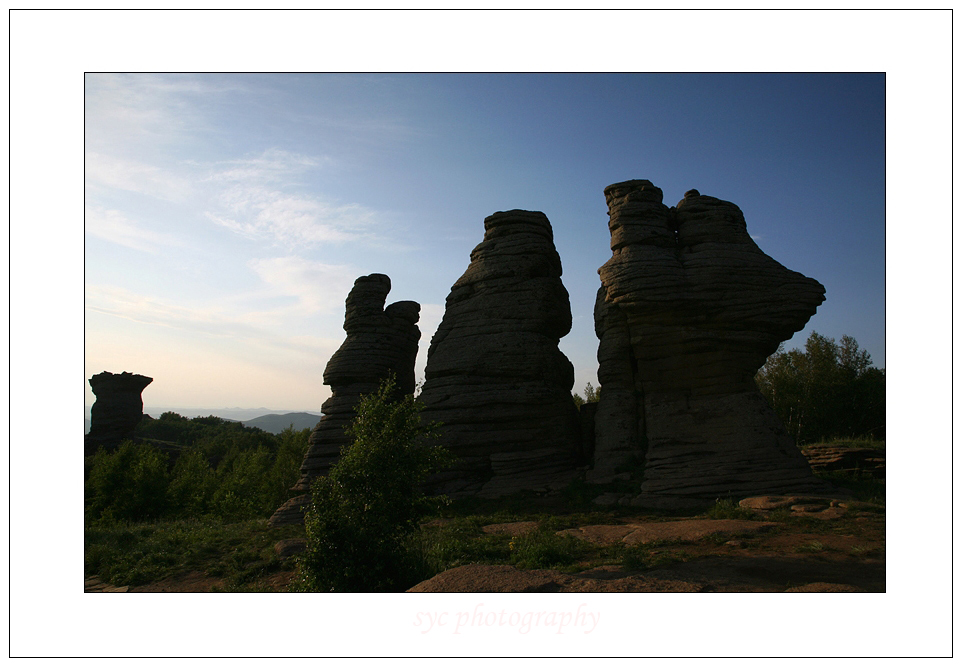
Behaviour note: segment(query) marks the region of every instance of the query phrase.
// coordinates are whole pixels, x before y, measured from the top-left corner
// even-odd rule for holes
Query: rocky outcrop
[[[342,447],[351,441],[343,430],[355,416],[354,409],[361,395],[373,393],[384,379],[394,374],[399,395],[413,393],[415,386],[414,368],[420,334],[418,326],[420,305],[412,301],[400,301],[385,307],[386,298],[391,288],[390,278],[382,273],[359,277],[346,300],[345,330],[348,336],[328,362],[323,375],[324,384],[332,388],[332,396],[320,407],[323,415],[310,435],[308,449],[300,469],[301,477],[292,490],[302,493],[278,509],[270,519],[271,526],[303,521],[303,508],[309,500],[307,493],[313,480],[326,474],[337,460]]]
[[[105,371],[91,377],[88,381],[96,398],[91,410],[91,429],[85,437],[85,457],[94,454],[100,446],[109,449],[115,447],[131,435],[138,423],[144,418],[143,409],[142,392],[153,380],[152,378],[127,372],[116,374]]]
[[[644,461],[642,493],[632,504],[667,507],[694,498],[814,491],[823,487],[752,381],[757,370],[780,343],[802,328],[824,299],[824,288],[816,281],[786,268],[763,253],[749,236],[742,212],[734,204],[690,190],[674,209],[663,205],[661,190],[645,179],[614,184],[606,188],[613,257],[599,269],[602,285],[598,293],[595,312],[601,392],[595,423],[595,456],[588,480],[606,482],[633,460]]]
[[[570,393],[574,377],[572,364],[558,349],[559,339],[570,331],[571,315],[568,294],[561,281],[562,269],[548,218],[541,212],[514,210],[492,214],[484,220],[485,238],[471,253],[471,264],[451,289],[442,321],[430,345],[421,400],[425,420],[442,422],[442,442],[459,458],[456,464],[433,480],[437,490],[454,495],[475,493],[492,498],[524,489],[543,489],[565,484],[578,473],[579,429],[577,412]]]
[[[879,478],[885,478],[885,448],[868,448],[848,447],[827,443],[819,443],[801,447],[801,451],[814,472],[827,472],[842,471]]]

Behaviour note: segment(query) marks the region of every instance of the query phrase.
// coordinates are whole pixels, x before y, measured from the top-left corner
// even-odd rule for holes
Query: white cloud
[[[182,242],[173,236],[141,228],[130,220],[120,211],[96,206],[85,205],[85,233],[137,250],[153,253],[157,252],[157,246],[183,246]]]
[[[292,256],[250,260],[249,265],[267,285],[271,287],[274,294],[297,299],[294,309],[300,314],[329,313],[343,312],[345,300],[356,279],[360,274],[358,269],[348,265],[334,265],[310,261],[300,257]]]
[[[335,338],[291,333],[277,330],[279,323],[274,317],[258,317],[258,313],[230,311],[221,304],[197,306],[183,306],[164,299],[136,293],[126,289],[108,285],[85,285],[85,308],[89,311],[108,315],[150,325],[174,329],[208,338],[226,338],[244,342],[259,349],[292,352],[312,358],[329,356],[341,342]],[[257,319],[267,323],[263,325],[256,324]]]
[[[164,200],[179,202],[188,199],[192,189],[190,181],[186,176],[173,173],[149,164],[88,151],[85,155],[85,183],[87,187],[111,188],[143,194]]]
[[[275,149],[271,149],[256,157],[219,163],[220,168],[211,172],[206,180],[219,188],[213,195],[214,210],[205,210],[205,216],[214,223],[251,239],[264,239],[290,247],[309,246],[322,242],[343,242],[374,236],[373,230],[377,224],[377,215],[371,210],[358,204],[337,205],[312,194],[298,192],[298,175],[326,161]]]

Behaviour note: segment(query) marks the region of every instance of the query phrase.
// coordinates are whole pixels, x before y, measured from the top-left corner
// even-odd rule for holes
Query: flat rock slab
[[[590,525],[559,531],[559,533],[566,533],[595,544],[604,545],[610,545],[621,541],[629,534],[635,531],[639,526],[639,524],[624,524],[622,525]]]
[[[487,534],[501,534],[513,536],[517,536],[529,534],[537,529],[538,523],[534,521],[519,521],[521,522],[503,523],[486,525],[482,527],[482,531]]]
[[[519,570],[509,565],[487,565],[473,564],[450,569],[414,586],[407,592],[461,592],[470,593],[493,592],[702,592],[704,585],[667,578],[659,578],[640,575],[626,575],[619,570],[615,571],[605,568],[599,568],[574,575],[548,570]]]
[[[607,545],[622,542],[631,545],[642,544],[659,541],[692,541],[716,534],[734,534],[755,533],[768,530],[777,525],[773,522],[726,519],[694,519],[689,520],[618,525],[594,525],[560,531],[596,544]]]
[[[794,505],[819,506],[823,508],[831,506],[838,505],[840,500],[825,496],[807,496],[795,495],[793,496],[761,496],[751,497],[743,499],[739,502],[739,506],[744,508],[762,511],[770,511],[782,508],[796,506]]]
[[[105,593],[120,592],[128,592],[128,586],[123,586],[117,587],[103,582],[96,576],[85,578],[84,592],[101,592]]]
[[[845,584],[822,582],[815,582],[809,584],[785,589],[787,593],[798,592],[802,593],[807,592],[815,593],[834,592],[865,592],[864,590],[856,586]]]

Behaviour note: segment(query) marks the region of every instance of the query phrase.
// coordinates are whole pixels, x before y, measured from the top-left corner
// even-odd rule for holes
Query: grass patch
[[[582,540],[568,534],[558,534],[554,532],[543,530],[538,530],[525,535],[512,538],[509,543],[510,559],[511,564],[523,569],[548,569],[560,566],[572,566],[590,551],[590,547]]]
[[[795,551],[799,553],[820,553],[829,549],[821,541],[814,540],[804,545],[801,545],[795,548]]]
[[[294,526],[283,529],[268,529],[266,520],[258,519],[227,524],[218,518],[207,518],[135,523],[121,522],[104,522],[85,528],[85,577],[96,575],[104,582],[117,586],[136,586],[195,571],[222,578],[229,583],[242,584],[283,568],[273,553],[273,545],[280,539],[303,534],[303,527]]]
[[[734,519],[755,520],[758,518],[755,512],[747,508],[740,507],[734,498],[717,499],[715,504],[704,513],[709,519]]]

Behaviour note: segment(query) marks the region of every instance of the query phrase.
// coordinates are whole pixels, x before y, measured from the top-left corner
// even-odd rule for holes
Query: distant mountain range
[[[284,429],[293,424],[295,430],[314,427],[321,417],[321,413],[272,411],[267,408],[225,408],[217,409],[175,408],[159,406],[145,406],[144,411],[152,417],[157,418],[166,411],[174,412],[182,416],[190,418],[213,415],[229,421],[239,421],[248,426],[253,426],[272,433],[279,433]],[[90,428],[90,407],[85,405],[84,434],[88,433]]]
[[[264,415],[250,420],[246,420],[242,422],[245,426],[256,427],[271,433],[278,434],[289,426],[293,426],[294,430],[301,430],[307,428],[311,429],[317,424],[320,419],[320,415],[301,412],[295,412],[293,413]]]

